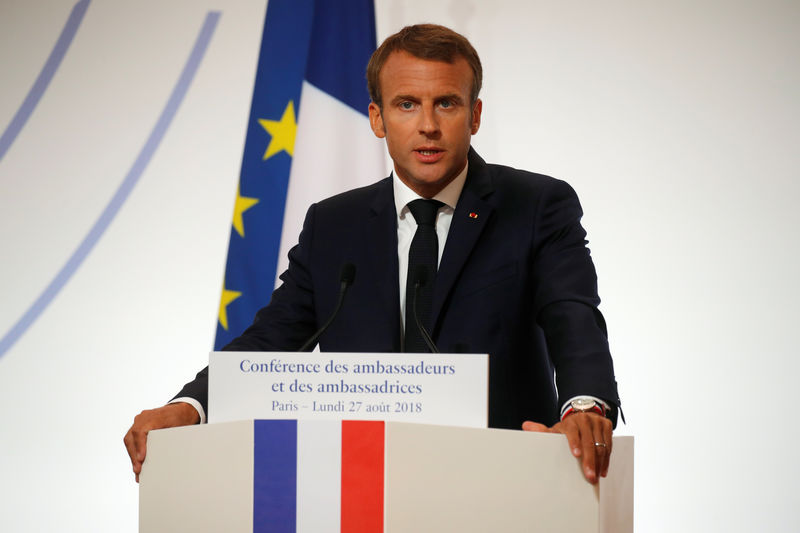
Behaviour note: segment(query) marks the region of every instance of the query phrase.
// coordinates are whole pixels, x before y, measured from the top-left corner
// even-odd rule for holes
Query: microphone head
[[[416,265],[412,273],[413,286],[418,287],[423,287],[427,284],[428,280],[428,273],[429,269],[426,265],[420,264]]]
[[[355,265],[349,262],[347,262],[342,265],[340,272],[340,282],[345,284],[349,286],[354,282],[356,271]]]

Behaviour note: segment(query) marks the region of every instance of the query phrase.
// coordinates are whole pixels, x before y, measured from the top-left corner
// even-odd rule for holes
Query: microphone
[[[412,273],[412,277],[414,289],[414,300],[412,305],[413,317],[422,337],[429,349],[431,353],[440,353],[438,349],[427,331],[421,322],[417,310],[417,304],[419,289],[425,286],[428,281],[428,267],[423,264],[418,264],[414,269]]]
[[[340,287],[338,300],[335,308],[328,320],[323,325],[313,336],[306,341],[298,351],[302,352],[315,345],[320,336],[325,332],[332,323],[337,315],[343,303],[345,295],[349,286],[353,284],[355,278],[356,268],[352,263],[347,262],[342,265],[340,272]]]

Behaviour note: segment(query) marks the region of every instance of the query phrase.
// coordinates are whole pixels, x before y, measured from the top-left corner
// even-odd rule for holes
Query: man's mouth
[[[423,147],[415,149],[417,161],[423,164],[434,164],[440,162],[444,156],[445,150],[439,149],[435,147]]]
[[[419,148],[415,150],[416,152],[423,156],[431,156],[439,154],[443,152],[443,150],[436,148]]]

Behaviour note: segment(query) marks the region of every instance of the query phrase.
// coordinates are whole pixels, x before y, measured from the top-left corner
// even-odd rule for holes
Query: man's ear
[[[471,127],[471,134],[473,135],[477,133],[479,129],[480,125],[480,121],[482,109],[482,101],[477,98],[472,110]]]
[[[371,101],[368,108],[370,125],[376,137],[380,138],[384,138],[386,134],[382,117],[381,111],[378,105]]]

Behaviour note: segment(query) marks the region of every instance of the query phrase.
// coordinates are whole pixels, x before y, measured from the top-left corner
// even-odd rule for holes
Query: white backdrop
[[[800,495],[794,447],[800,434],[794,421],[795,378],[800,375],[794,328],[798,318],[800,255],[797,247],[800,147],[800,4],[792,1],[489,1],[379,1],[377,19],[379,40],[408,23],[432,20],[466,33],[481,54],[485,70],[483,126],[473,142],[485,159],[550,174],[571,182],[582,199],[628,425],[619,432],[636,436],[636,530],[642,532],[792,532],[800,530]],[[163,403],[206,362],[214,331],[231,216],[265,6],[264,0],[93,0],[49,86],[0,163],[0,339],[15,325],[73,253],[128,174],[164,108],[210,9],[221,13],[203,60],[161,143],[111,224],[61,290],[13,346],[0,356],[0,531],[136,531],[138,498],[122,438],[137,411]],[[74,4],[72,0],[1,0],[0,5],[0,133],[12,121],[53,48]]]

